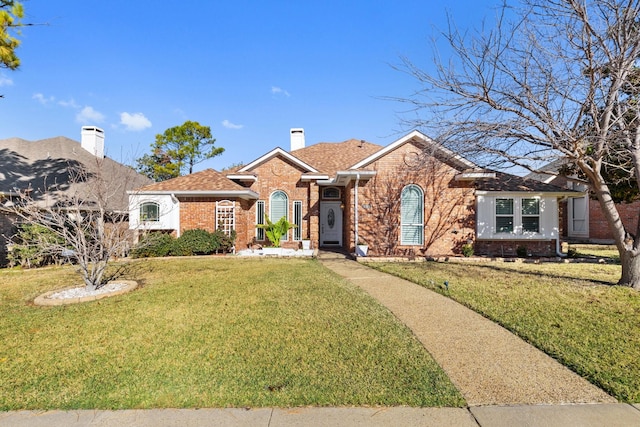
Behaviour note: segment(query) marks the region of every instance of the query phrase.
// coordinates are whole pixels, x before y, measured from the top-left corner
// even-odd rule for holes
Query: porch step
[[[347,251],[341,248],[320,248],[318,251],[318,258],[323,260],[338,259],[350,259],[351,261],[355,257]]]

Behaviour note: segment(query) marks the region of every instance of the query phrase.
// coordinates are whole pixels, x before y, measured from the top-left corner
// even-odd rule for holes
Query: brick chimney
[[[81,132],[81,147],[89,152],[99,158],[104,158],[104,131],[96,126],[83,126]]]
[[[304,128],[291,128],[290,130],[291,152],[305,147],[305,143]]]

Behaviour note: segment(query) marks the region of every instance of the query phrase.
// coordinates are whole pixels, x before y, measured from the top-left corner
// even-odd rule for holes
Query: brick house
[[[283,239],[283,247],[299,247],[301,240],[310,240],[313,247],[335,247],[354,252],[356,243],[366,243],[372,256],[435,256],[460,254],[463,244],[474,243],[477,253],[492,255],[515,255],[517,247],[524,246],[531,255],[554,255],[559,247],[558,199],[577,193],[534,180],[481,169],[471,162],[436,144],[420,132],[414,131],[385,147],[355,139],[337,143],[321,143],[305,146],[303,129],[291,129],[291,150],[277,147],[242,167],[223,173],[211,169],[145,186],[130,192],[130,228],[140,231],[166,231],[178,236],[188,229],[201,228],[210,231],[220,228],[237,232],[236,249],[242,249],[254,244],[268,245],[264,232],[255,225],[264,223],[266,214],[274,221],[285,215],[295,226]]]
[[[571,241],[613,244],[614,238],[598,201],[589,194],[589,188],[585,181],[572,177],[557,175],[563,164],[563,161],[555,161],[542,167],[540,173],[531,173],[527,177],[560,187],[579,191],[579,193],[565,199],[559,208],[565,214],[561,216],[561,236]],[[630,202],[624,202],[616,203],[616,207],[626,230],[636,230],[640,219],[640,199]]]

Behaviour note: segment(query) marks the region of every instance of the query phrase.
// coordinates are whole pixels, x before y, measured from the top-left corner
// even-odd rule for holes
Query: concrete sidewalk
[[[298,426],[312,427],[329,426],[414,426],[437,427],[508,427],[521,426],[574,427],[593,426],[623,427],[640,425],[640,408],[622,404],[600,404],[592,405],[517,406],[503,407],[494,406],[463,408],[409,408],[405,407],[387,408],[306,408],[214,409],[165,409],[108,411],[87,410],[65,411],[32,411],[0,412],[0,427],[168,427],[231,426],[285,427]]]

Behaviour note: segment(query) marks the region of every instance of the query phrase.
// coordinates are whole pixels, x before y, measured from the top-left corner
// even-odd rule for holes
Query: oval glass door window
[[[335,213],[333,209],[334,208],[330,208],[328,212],[328,214],[327,221],[330,228],[333,228],[335,224]]]

